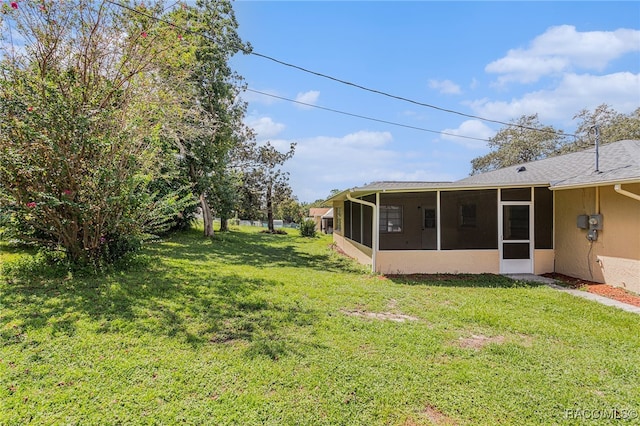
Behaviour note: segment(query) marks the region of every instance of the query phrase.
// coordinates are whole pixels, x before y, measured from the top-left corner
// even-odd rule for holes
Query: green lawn
[[[205,241],[196,230],[146,246],[143,255],[124,272],[106,272],[100,276],[79,276],[43,267],[29,255],[0,244],[0,262],[6,264],[0,282],[0,424],[211,424],[266,425],[597,424],[633,424],[640,406],[640,317],[539,286],[493,276],[444,276],[425,281],[375,276],[329,249],[331,238],[304,239],[292,230],[289,235],[268,235],[244,228]]]

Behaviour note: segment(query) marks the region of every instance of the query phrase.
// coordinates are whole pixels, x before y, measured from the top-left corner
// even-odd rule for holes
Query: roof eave
[[[562,184],[556,185],[552,183],[549,189],[552,190],[563,190],[578,189],[594,187],[600,187],[613,185],[620,184],[625,184],[640,183],[640,177],[633,177],[631,178],[614,180],[610,180],[597,182],[588,182],[578,183],[563,185]]]

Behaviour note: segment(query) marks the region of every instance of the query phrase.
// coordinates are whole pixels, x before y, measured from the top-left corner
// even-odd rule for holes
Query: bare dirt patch
[[[425,408],[424,413],[431,422],[436,425],[456,425],[457,423],[452,419],[432,405],[427,405]]]
[[[341,310],[341,312],[347,315],[352,316],[367,318],[382,320],[387,320],[396,322],[417,321],[419,320],[419,318],[407,315],[399,314],[388,312],[384,312],[380,313],[364,311],[357,311]]]
[[[622,288],[613,286],[606,284],[598,283],[569,276],[557,273],[550,273],[542,275],[557,280],[561,285],[575,289],[583,289],[589,292],[613,299],[621,302],[640,307],[640,295],[629,292]]]
[[[430,424],[438,426],[453,426],[458,425],[456,421],[439,410],[435,406],[431,405],[427,405],[424,410],[420,413],[420,417],[422,418],[426,417]],[[414,426],[422,423],[423,422],[417,423],[414,418],[409,418],[404,422],[403,426]]]
[[[494,343],[501,344],[505,342],[505,337],[500,335],[498,336],[489,337],[482,335],[472,335],[466,338],[460,337],[458,340],[458,345],[463,348],[467,348],[480,349],[489,344]]]
[[[532,336],[521,334],[506,336],[501,335],[489,337],[488,336],[472,334],[470,337],[460,337],[455,343],[462,348],[481,349],[487,345],[493,343],[497,344],[512,343],[518,344],[525,347],[532,347],[534,340]]]

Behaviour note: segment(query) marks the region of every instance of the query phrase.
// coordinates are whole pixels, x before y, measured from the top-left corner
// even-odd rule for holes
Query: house
[[[331,234],[333,231],[333,208],[328,207],[326,208],[311,208],[309,212],[309,218],[313,220],[316,224],[316,229],[318,232],[322,232],[326,234]]]
[[[389,274],[436,273],[542,273],[555,272],[593,281],[606,283],[640,293],[640,140],[624,140],[599,147],[479,174],[454,182],[377,182],[340,192],[329,199],[334,208],[334,243],[361,263],[371,265],[373,271]]]

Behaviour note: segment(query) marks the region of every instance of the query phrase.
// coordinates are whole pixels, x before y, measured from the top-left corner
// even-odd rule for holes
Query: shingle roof
[[[373,182],[357,188],[356,189],[361,192],[371,191],[372,192],[403,190],[411,190],[431,188],[450,185],[453,182],[433,182],[411,181],[382,181],[378,182]]]
[[[336,194],[333,198],[344,198],[348,192],[358,196],[378,192],[398,192],[425,191],[439,189],[454,189],[476,187],[535,186],[549,186],[553,189],[564,189],[572,187],[600,185],[631,182],[640,182],[640,140],[625,140],[599,146],[599,172],[595,171],[596,156],[594,147],[585,150],[509,167],[468,177],[454,182],[400,182],[394,181],[374,182]]]
[[[330,207],[323,207],[321,208],[310,208],[309,213],[309,217],[321,217],[333,209]]]
[[[530,185],[549,185],[553,188],[558,188],[583,185],[598,185],[635,179],[640,181],[640,140],[626,140],[604,145],[599,148],[599,172],[595,171],[596,156],[594,147],[585,150],[509,167],[476,175],[457,181],[456,184],[466,185],[489,184],[500,186],[517,184]]]

